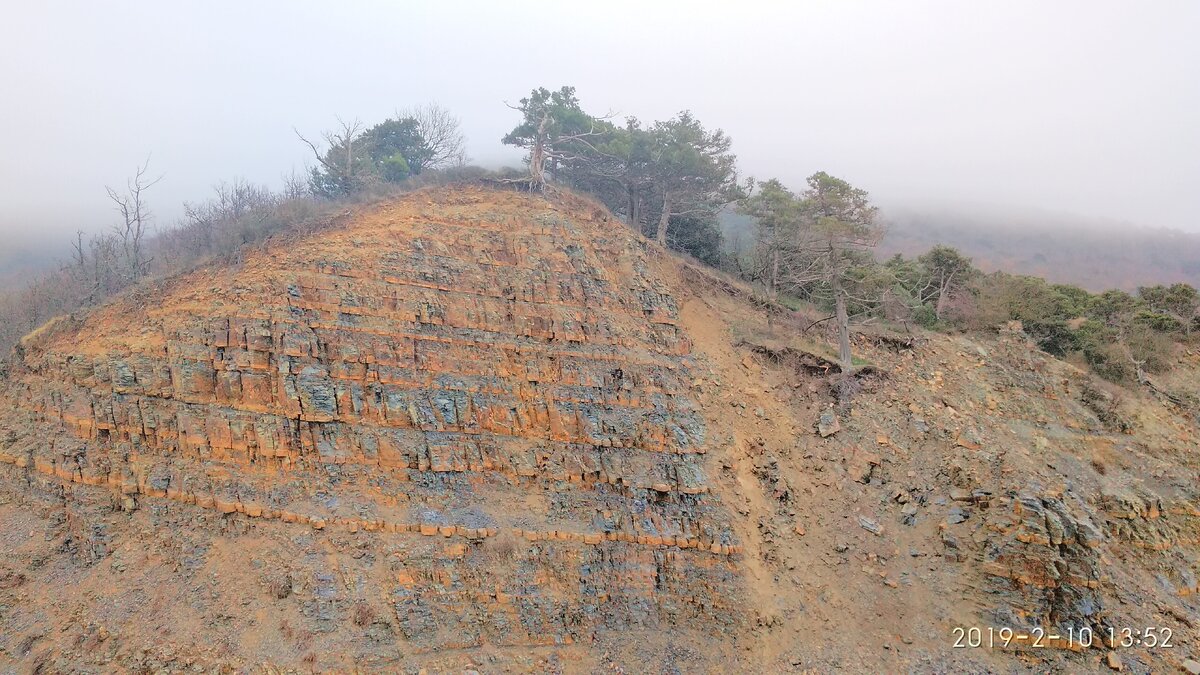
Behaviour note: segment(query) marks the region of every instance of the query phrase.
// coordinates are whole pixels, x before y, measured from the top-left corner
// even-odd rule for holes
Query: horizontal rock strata
[[[250,253],[237,269],[198,270],[149,295],[126,298],[28,345],[0,400],[0,478],[11,489],[71,509],[93,560],[105,555],[105,524],[132,510],[151,510],[163,528],[232,517],[284,527],[371,533],[372,537],[428,540],[435,548],[397,573],[386,592],[405,637],[426,650],[479,644],[564,644],[596,630],[691,620],[716,627],[738,622],[736,558],[740,551],[723,508],[709,492],[706,425],[689,395],[691,346],[676,324],[677,306],[642,243],[593,210],[572,209],[534,197],[462,189],[414,195],[355,217],[350,226]],[[468,550],[502,538],[512,552],[498,558],[489,576],[469,568]]]

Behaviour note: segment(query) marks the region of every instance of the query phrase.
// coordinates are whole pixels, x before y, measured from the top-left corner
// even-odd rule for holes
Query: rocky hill
[[[1018,328],[982,342],[961,337],[861,334],[855,347],[868,363],[851,407],[834,406],[822,339],[801,337],[786,315],[765,316],[739,284],[675,259],[582,199],[464,187],[424,191],[350,214],[329,232],[270,241],[233,264],[213,265],[125,296],[85,317],[61,318],[25,339],[0,392],[0,667],[48,672],[352,670],[574,672],[886,672],[1161,671],[1200,658],[1200,461],[1196,413],[1144,393],[1116,391],[1033,349]],[[1126,628],[1170,630],[1171,648],[1100,644]],[[955,648],[972,642],[970,627],[980,627],[985,646]],[[1091,648],[1077,644],[1084,628],[1096,635]],[[1022,636],[1000,645],[1003,626]]]

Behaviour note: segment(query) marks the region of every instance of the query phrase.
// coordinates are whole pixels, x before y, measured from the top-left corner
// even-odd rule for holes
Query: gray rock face
[[[1081,501],[1025,494],[1000,498],[985,513],[987,538],[982,542],[984,572],[995,581],[991,587],[1002,605],[1014,612],[1023,611],[1043,624],[1062,627],[1095,625],[1103,612],[1103,603],[1099,590],[1102,578],[1099,547],[1104,536],[1094,523],[1089,509]]]

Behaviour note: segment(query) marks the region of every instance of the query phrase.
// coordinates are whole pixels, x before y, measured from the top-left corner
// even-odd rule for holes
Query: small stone
[[[849,545],[844,543],[839,543],[834,547],[836,552],[843,553],[849,550]]]
[[[972,501],[972,494],[970,491],[963,489],[958,488],[951,490],[950,496],[953,501],[964,502],[968,502]]]
[[[941,537],[945,548],[944,557],[951,562],[964,562],[966,558],[965,552],[961,551],[957,538],[943,530]]]
[[[1189,673],[1191,675],[1200,675],[1200,662],[1192,659],[1185,659],[1181,665],[1185,672]]]
[[[881,465],[881,458],[876,454],[856,449],[852,457],[848,460],[847,471],[850,478],[860,483],[867,484],[871,482],[873,467]]]
[[[863,516],[859,516],[858,521],[861,527],[862,527],[873,534],[878,535],[882,534],[882,526],[876,521],[870,518]]]
[[[796,535],[803,536],[806,534],[806,529],[802,525],[798,524],[793,528]]]
[[[958,434],[955,442],[957,446],[972,450],[977,450],[981,448],[983,443],[977,431],[972,428],[967,428]]]
[[[1106,658],[1108,667],[1115,671],[1121,671],[1123,668],[1123,664],[1118,653],[1114,651],[1108,651]]]
[[[955,524],[962,523],[970,517],[969,513],[958,507],[952,507],[948,513],[946,520],[948,524]]]
[[[915,504],[906,504],[901,510],[901,520],[902,524],[910,526],[915,523],[915,518],[918,510]]]
[[[840,431],[841,429],[839,420],[833,410],[826,410],[820,416],[817,427],[819,435],[823,438],[828,437]]]

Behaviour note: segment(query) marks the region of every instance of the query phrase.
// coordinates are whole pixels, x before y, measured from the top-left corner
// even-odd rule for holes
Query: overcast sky
[[[506,106],[537,86],[575,85],[586,109],[659,120],[685,108],[732,135],[743,173],[798,185],[814,170],[827,170],[871,191],[881,204],[965,203],[1062,212],[1200,232],[1200,3],[1194,0],[1139,2],[954,1],[646,2],[221,2],[49,2],[11,3],[0,22],[0,127],[5,135],[0,170],[0,246],[27,232],[59,234],[108,226],[114,217],[104,195],[104,184],[119,185],[146,156],[163,179],[150,196],[160,220],[179,217],[181,201],[201,199],[218,180],[239,177],[276,186],[282,174],[309,162],[291,127],[313,134],[332,125],[336,114],[373,123],[409,104],[438,101],[461,117],[472,157],[481,164],[518,163],[522,155],[498,143],[517,118]]]

